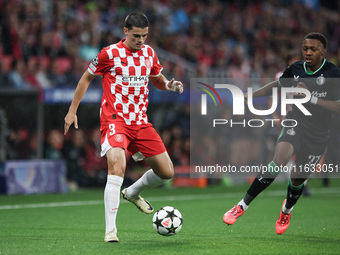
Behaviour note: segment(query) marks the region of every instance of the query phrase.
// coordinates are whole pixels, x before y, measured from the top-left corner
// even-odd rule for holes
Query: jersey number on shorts
[[[110,136],[115,134],[116,133],[115,128],[115,124],[109,124],[109,128],[110,132],[109,133]]]
[[[308,157],[310,161],[309,160],[309,165],[314,165],[318,164],[321,159],[323,155],[317,156],[313,155],[309,155],[309,157]]]

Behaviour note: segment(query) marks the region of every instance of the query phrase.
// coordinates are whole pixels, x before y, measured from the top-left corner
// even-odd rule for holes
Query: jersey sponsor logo
[[[299,75],[294,75],[294,81],[298,81],[299,77]]]
[[[122,79],[123,82],[127,82],[130,84],[128,85],[137,86],[141,86],[145,85],[146,82],[148,82],[148,76],[124,76]]]
[[[290,128],[292,129],[288,129],[287,132],[288,135],[294,136],[296,133],[294,129],[295,128]]]
[[[320,76],[316,79],[316,83],[319,85],[323,85],[325,82],[325,76],[324,78],[322,73],[321,76]]]
[[[327,96],[327,92],[320,92],[315,91],[311,92],[311,95],[319,98],[325,98]]]

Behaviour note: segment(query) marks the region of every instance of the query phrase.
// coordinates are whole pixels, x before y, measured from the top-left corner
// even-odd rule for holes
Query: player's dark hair
[[[149,26],[149,22],[148,19],[145,14],[139,12],[135,12],[128,15],[125,20],[125,27],[128,29],[132,29],[133,27],[144,28]]]
[[[328,42],[327,41],[326,37],[322,34],[318,32],[312,32],[308,34],[304,37],[304,41],[306,39],[316,39],[320,41],[323,45],[324,49],[328,48],[327,47]]]

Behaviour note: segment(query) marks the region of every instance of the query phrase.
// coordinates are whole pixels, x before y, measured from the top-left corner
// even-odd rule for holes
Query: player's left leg
[[[279,218],[276,222],[275,228],[277,234],[282,234],[288,229],[293,208],[303,193],[304,188],[304,184],[307,179],[311,173],[308,169],[313,168],[315,169],[317,165],[322,157],[325,151],[325,146],[317,144],[315,146],[311,146],[311,150],[304,149],[302,152],[296,154],[296,164],[297,166],[295,170],[290,172],[291,174],[287,191],[287,197],[283,203]]]
[[[149,157],[144,159],[152,169],[150,169],[143,174],[143,176],[130,186],[122,191],[123,198],[135,204],[142,212],[147,213],[152,213],[153,209],[150,203],[140,196],[141,192],[146,189],[150,188],[154,188],[159,186],[163,184],[172,178],[174,174],[174,170],[172,162],[167,152],[166,151],[158,155]],[[148,205],[143,206],[144,203],[139,203],[140,199],[144,200]]]
[[[151,124],[138,130],[137,140],[135,140],[129,145],[128,149],[136,161],[144,159],[151,169],[144,173],[144,175],[133,184],[122,191],[123,198],[133,203],[144,213],[152,213],[153,209],[150,203],[140,196],[141,193],[144,189],[157,187],[163,184],[172,178],[174,174],[174,169],[173,164],[160,137]]]
[[[280,214],[275,226],[276,233],[280,235],[284,233],[288,228],[290,223],[291,213],[292,215],[293,206],[295,205],[302,194],[303,193],[304,185],[306,178],[300,178],[292,179],[292,177],[289,181],[288,189],[287,194],[287,198],[284,200]]]

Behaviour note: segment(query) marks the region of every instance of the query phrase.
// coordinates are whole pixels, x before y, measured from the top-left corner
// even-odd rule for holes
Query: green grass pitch
[[[157,234],[152,225],[152,215],[145,215],[131,204],[121,200],[117,223],[120,243],[104,243],[104,218],[103,189],[83,190],[61,194],[0,196],[0,254],[164,254],[310,254],[340,254],[340,221],[339,217],[340,201],[340,180],[332,179],[329,187],[323,188],[319,179],[309,180],[309,186],[312,192],[312,197],[301,197],[293,212],[289,229],[281,237],[275,233],[275,222],[279,215],[279,211],[286,194],[286,183],[274,183],[254,201],[244,215],[233,226],[228,226],[222,222],[223,214],[242,198],[249,185],[229,187],[214,186],[205,189],[189,188],[161,188],[154,190],[147,190],[143,194],[153,205],[155,209],[168,205],[178,208],[183,216],[183,227],[176,236],[165,237]]]

